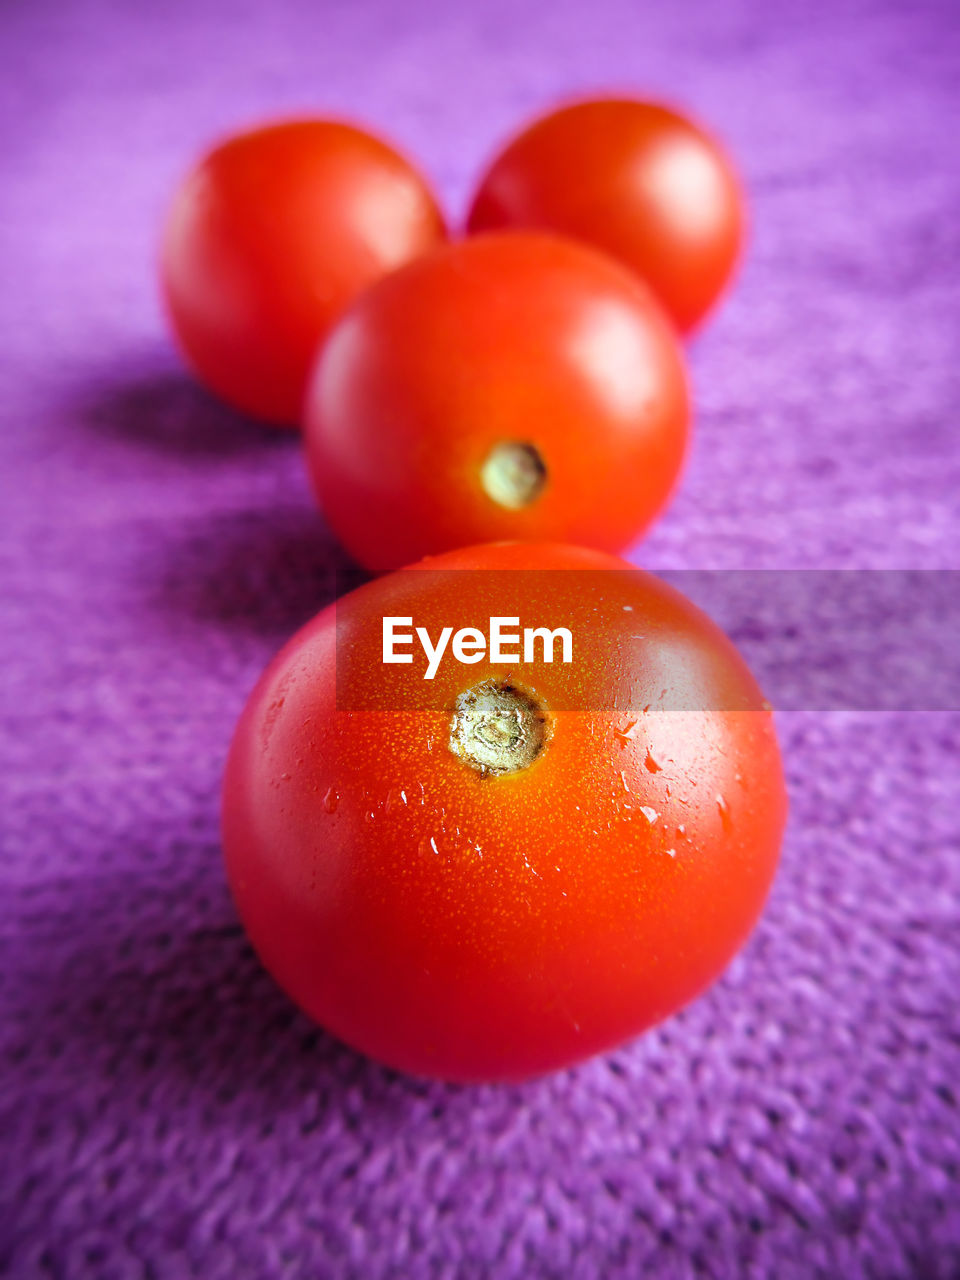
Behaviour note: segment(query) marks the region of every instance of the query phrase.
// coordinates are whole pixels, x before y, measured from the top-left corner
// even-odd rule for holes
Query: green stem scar
[[[481,469],[481,482],[486,495],[498,505],[513,510],[520,510],[532,504],[543,490],[547,477],[547,470],[540,452],[531,444],[513,441],[496,444],[488,455]]]
[[[451,723],[449,746],[455,755],[485,776],[496,776],[520,771],[530,766],[543,751],[549,740],[551,729],[546,707],[535,696],[508,681],[486,680],[458,695]]]

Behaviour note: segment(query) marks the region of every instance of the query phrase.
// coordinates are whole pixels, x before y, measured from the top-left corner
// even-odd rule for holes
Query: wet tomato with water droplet
[[[368,583],[323,611],[287,644],[262,676],[238,724],[226,771],[222,827],[228,874],[243,921],[265,965],[303,1009],[336,1036],[387,1064],[417,1074],[462,1081],[518,1079],[561,1067],[622,1042],[681,1007],[718,975],[756,922],[775,870],[785,815],[785,792],[772,718],[750,673],[728,639],[674,588],[606,553],[546,544],[499,544],[454,551]],[[444,661],[429,682],[416,664],[382,664],[382,617],[407,617],[430,634],[487,621],[496,614],[535,628],[569,628],[573,638],[571,662],[545,662],[545,642],[525,661]]]

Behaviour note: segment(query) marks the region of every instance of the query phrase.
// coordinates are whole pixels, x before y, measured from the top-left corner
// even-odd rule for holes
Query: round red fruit
[[[328,521],[353,556],[368,569],[384,570],[454,547],[506,539],[564,541],[619,552],[644,530],[666,502],[677,477],[687,442],[689,409],[683,360],[671,327],[645,286],[611,258],[570,240],[532,232],[472,238],[424,257],[377,283],[341,319],[321,351],[306,402],[305,437],[312,479]]]
[[[275,425],[299,425],[306,379],[318,345],[346,305],[377,278],[445,240],[442,217],[424,179],[384,141],[348,124],[326,120],[303,119],[264,127],[232,137],[207,154],[177,190],[163,233],[161,260],[162,286],[174,331],[185,356],[202,382],[233,406]]]
[[[460,550],[371,582],[326,609],[291,640],[263,675],[238,724],[225,775],[223,829],[228,875],[245,926],[266,967],[309,1015],[346,1042],[389,1065],[412,1073],[461,1081],[517,1079],[559,1068],[632,1037],[690,1000],[719,974],[757,920],[775,870],[785,814],[783,777],[770,710],[734,647],[708,619],[671,587],[607,554],[557,545],[503,544]],[[451,641],[431,680],[423,679],[423,662],[387,665],[380,661],[384,617],[437,645],[444,627],[462,629],[471,643]],[[525,631],[562,626],[571,632],[570,662],[560,646],[546,662],[546,640],[527,655]],[[487,641],[497,619],[525,638],[505,665]]]
[[[737,176],[720,145],[692,121],[661,105],[634,100],[597,100],[573,104],[536,120],[501,152],[479,185],[468,220],[471,233],[514,227],[551,229],[589,242],[622,260],[649,284],[682,332],[692,329],[713,305],[729,280],[741,248],[745,206]]]

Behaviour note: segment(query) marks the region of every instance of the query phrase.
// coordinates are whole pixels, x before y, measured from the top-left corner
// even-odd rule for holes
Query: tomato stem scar
[[[533,503],[543,490],[547,477],[547,468],[539,451],[531,444],[513,441],[496,444],[488,455],[481,469],[481,482],[486,495],[498,505],[513,510],[519,510]]]
[[[486,680],[460,694],[456,700],[451,725],[449,745],[452,752],[484,776],[495,776],[524,770],[537,759],[549,741],[551,727],[546,708],[534,695],[509,681]]]

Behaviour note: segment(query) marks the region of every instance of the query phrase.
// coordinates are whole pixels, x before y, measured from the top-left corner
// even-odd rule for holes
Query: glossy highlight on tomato
[[[586,246],[550,235],[520,232],[478,237],[444,248],[383,279],[359,298],[334,329],[320,354],[306,401],[305,442],[312,479],[327,520],[353,557],[368,568],[383,571],[456,546],[506,539],[565,541],[616,552],[628,546],[661,511],[677,479],[688,437],[689,404],[683,359],[671,327],[645,286],[619,264]]]
[[[318,345],[349,301],[377,278],[445,240],[445,229],[436,202],[423,178],[389,145],[359,128],[338,121],[303,119],[273,124],[231,137],[204,157],[177,191],[164,228],[161,256],[162,287],[174,333],[190,365],[208,387],[237,408],[275,425],[299,426],[306,379]]]
[[[609,554],[555,545],[505,544],[460,550],[370,582],[323,611],[288,643],[262,676],[238,724],[225,773],[222,835],[229,878],[243,922],[266,967],[299,1005],[330,1032],[391,1067],[421,1075],[463,1081],[519,1079],[562,1067],[631,1038],[689,1001],[720,973],[756,921],[774,874],[786,811],[783,779],[771,714],[750,674],[728,639],[677,591]],[[431,633],[501,608],[530,622],[571,627],[576,661],[509,668],[488,661],[444,664],[428,686],[413,669],[377,665],[382,616],[408,615]],[[421,688],[407,699],[396,695],[404,670]]]
[[[630,266],[649,284],[682,332],[698,325],[725,288],[739,255],[744,227],[744,200],[733,166],[716,140],[684,116],[659,104],[625,99],[604,99],[574,103],[537,119],[503,149],[479,184],[467,222],[471,233],[518,227],[551,229],[592,243]]]

